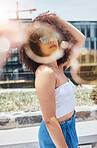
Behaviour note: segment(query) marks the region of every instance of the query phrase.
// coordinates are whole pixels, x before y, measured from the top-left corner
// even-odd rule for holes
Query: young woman
[[[21,63],[24,63],[27,69],[35,73],[35,85],[40,105],[42,112],[43,119],[41,123],[38,135],[40,148],[77,148],[78,146],[78,140],[75,125],[75,117],[76,113],[75,108],[75,96],[74,98],[75,87],[73,83],[64,75],[64,70],[66,70],[70,65],[72,60],[72,56],[73,52],[74,51],[78,52],[83,47],[85,40],[85,36],[73,26],[69,23],[62,19],[57,16],[56,14],[51,13],[49,14],[42,14],[37,17],[33,20],[32,24],[34,24],[38,22],[42,23],[51,27],[50,30],[55,30],[50,33],[47,29],[46,32],[44,27],[43,26],[41,30],[41,25],[38,24],[38,28],[36,26],[36,29],[31,32],[31,29],[30,32],[29,38],[28,40],[19,51],[19,54]],[[48,57],[51,54],[56,51],[61,49],[62,45],[62,41],[68,43],[66,47],[64,47],[64,54],[60,59],[52,61],[53,62],[49,61],[49,63],[38,63],[36,59],[36,61],[34,61],[32,56],[32,52],[36,52],[39,56],[43,57],[43,55]],[[75,55],[73,58],[77,59],[75,58],[79,55]],[[44,31],[43,33],[43,27]],[[29,48],[26,47],[31,47]]]

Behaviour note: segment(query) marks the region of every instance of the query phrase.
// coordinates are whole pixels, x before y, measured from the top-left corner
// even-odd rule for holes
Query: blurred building
[[[84,47],[89,48],[95,50],[97,50],[97,21],[70,21],[70,23],[71,23],[77,28],[86,36],[86,40],[84,46]]]
[[[87,69],[87,65],[88,67],[91,63],[92,68],[94,65],[94,67],[97,66],[97,21],[68,21],[77,28],[86,36],[86,40],[84,46],[84,48],[87,48],[89,50],[93,49],[91,50],[95,51],[95,54],[91,54],[91,56],[89,55],[84,55],[80,57],[80,62],[83,67]],[[13,56],[8,59],[8,63],[6,64],[2,70],[1,77],[1,81],[10,80],[30,80],[34,79],[34,75],[29,72],[30,71],[25,70],[25,67],[20,64],[19,59],[18,53],[18,49],[12,49],[13,55]],[[22,21],[23,24],[26,25],[30,23],[31,23],[31,19],[21,19],[23,20],[19,20],[17,21]],[[91,68],[90,69],[91,71]]]
[[[21,65],[19,61],[18,49],[17,48],[13,48],[12,51],[12,55],[9,59],[8,57],[8,63],[3,67],[0,79],[1,81],[16,80],[31,80],[35,78],[31,76],[33,75],[28,71],[25,69],[24,65]],[[17,21],[21,22],[24,26],[31,23],[32,21],[32,19],[22,19],[16,20],[18,19],[13,19],[10,21],[14,20],[12,21]]]
[[[80,67],[80,71],[78,72],[80,77],[85,80],[89,81],[96,80],[97,76],[97,21],[72,21],[69,23],[71,23],[77,28],[86,36],[86,40],[84,46],[85,50],[84,48],[83,51],[79,58],[81,59],[79,59]]]
[[[86,36],[86,40],[84,46],[84,48],[88,48],[86,49],[91,50],[95,51],[95,54],[97,51],[97,21],[75,21],[77,22],[74,21],[69,22],[71,23],[77,28]],[[95,63],[96,65],[97,61],[97,58],[96,53],[92,58],[92,56],[90,57],[83,57],[82,62],[83,63],[87,63],[88,64],[89,63],[94,64]]]

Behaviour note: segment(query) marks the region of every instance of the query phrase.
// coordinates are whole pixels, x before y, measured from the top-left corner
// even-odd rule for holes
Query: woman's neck
[[[55,61],[51,62],[53,63],[49,63],[45,64],[45,65],[58,68],[57,62]]]
[[[51,63],[43,64],[57,69],[58,69],[63,72],[63,66],[62,65],[58,66],[56,61],[55,61]]]

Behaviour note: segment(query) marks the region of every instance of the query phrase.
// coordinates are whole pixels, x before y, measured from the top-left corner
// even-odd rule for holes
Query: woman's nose
[[[51,43],[55,41],[55,39],[51,38],[49,39],[49,43]]]

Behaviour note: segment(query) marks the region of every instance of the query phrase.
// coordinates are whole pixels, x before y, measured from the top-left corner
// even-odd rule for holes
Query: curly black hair
[[[71,34],[66,28],[64,23],[61,21],[60,20],[58,16],[57,18],[57,15],[53,13],[45,13],[41,14],[35,18],[32,22],[32,24],[33,24],[38,21],[38,22],[42,23],[46,23],[50,25],[54,28],[55,28],[57,32],[61,35],[62,39],[62,41],[66,41],[70,42],[74,44],[76,44],[77,41],[75,39]],[[38,63],[30,59],[27,55],[25,51],[25,45],[23,45],[18,51],[19,55],[20,63],[25,65],[26,69],[31,71],[31,72],[35,73],[36,69],[42,64],[40,63]],[[42,57],[42,54],[40,50],[38,49],[40,49],[39,45],[37,41],[41,35],[36,32],[32,32],[32,35],[31,33],[29,43],[31,48],[34,53],[38,53],[40,57],[41,55]],[[58,66],[63,63],[68,61],[69,60],[69,56],[71,51],[71,49],[67,49],[65,50],[64,51],[64,56],[61,58],[57,60],[57,62]],[[64,69],[66,68],[65,66]]]

